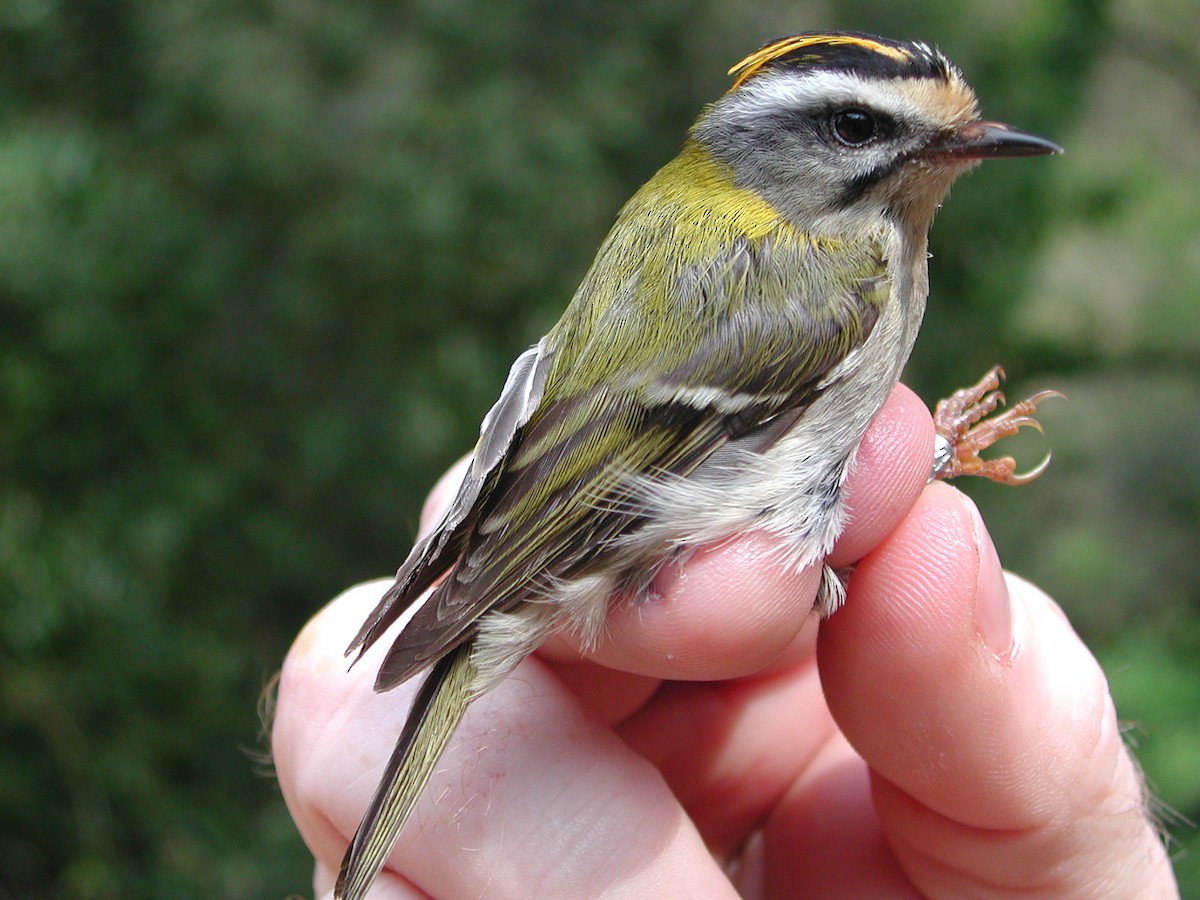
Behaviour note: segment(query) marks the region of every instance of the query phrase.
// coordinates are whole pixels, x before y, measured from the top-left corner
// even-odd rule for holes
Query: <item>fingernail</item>
[[[999,658],[1006,659],[1011,655],[1014,644],[1014,619],[1012,605],[1007,585],[996,550],[977,507],[970,499],[964,497],[964,501],[970,509],[975,536],[978,564],[975,614],[977,629],[986,647]]]

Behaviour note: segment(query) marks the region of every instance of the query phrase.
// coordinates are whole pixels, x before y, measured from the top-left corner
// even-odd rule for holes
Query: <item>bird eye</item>
[[[870,113],[860,108],[846,108],[834,112],[830,120],[833,131],[838,140],[851,147],[857,147],[865,145],[876,137],[878,130],[878,126],[875,117]]]

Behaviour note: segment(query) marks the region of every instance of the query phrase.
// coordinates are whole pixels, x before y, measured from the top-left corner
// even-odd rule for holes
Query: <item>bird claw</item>
[[[991,415],[1005,400],[1003,393],[998,389],[1005,374],[1000,366],[995,366],[975,385],[960,390],[938,403],[934,412],[936,439],[934,464],[931,479],[948,479],[966,475],[978,476],[1009,485],[1022,485],[1033,481],[1045,471],[1052,459],[1049,451],[1041,462],[1028,471],[1017,473],[1015,460],[1011,457],[984,460],[980,452],[1025,427],[1043,432],[1042,426],[1033,416],[1039,403],[1051,397],[1065,397],[1062,393],[1052,390],[1039,391],[995,416]]]

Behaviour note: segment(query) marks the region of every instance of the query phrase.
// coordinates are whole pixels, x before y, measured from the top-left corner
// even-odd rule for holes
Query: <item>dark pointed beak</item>
[[[923,155],[935,159],[977,159],[1033,156],[1059,154],[1063,151],[1059,146],[1046,139],[1015,130],[1004,124],[987,121],[975,121],[963,126],[944,139],[929,146]]]

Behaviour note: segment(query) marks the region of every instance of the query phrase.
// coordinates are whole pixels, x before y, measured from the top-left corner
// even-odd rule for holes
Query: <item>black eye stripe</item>
[[[904,156],[899,156],[882,165],[864,174],[851,179],[842,184],[840,193],[831,205],[835,209],[844,209],[851,206],[860,199],[872,187],[896,172],[905,161]]]

